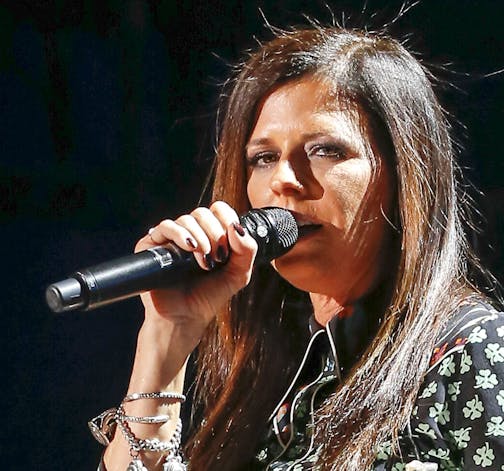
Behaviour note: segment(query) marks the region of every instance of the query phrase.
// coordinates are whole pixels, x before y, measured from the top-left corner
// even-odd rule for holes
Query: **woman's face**
[[[278,87],[263,99],[258,110],[257,119],[246,147],[248,178],[247,193],[252,207],[276,206],[286,208],[292,211],[300,228],[300,239],[291,251],[273,262],[275,269],[287,280],[295,286],[306,291],[330,296],[343,305],[354,301],[367,293],[385,273],[391,228],[389,223],[394,191],[394,183],[383,152],[386,146],[377,140],[378,133],[366,112],[356,104],[339,105],[327,84],[312,78],[304,78]]]

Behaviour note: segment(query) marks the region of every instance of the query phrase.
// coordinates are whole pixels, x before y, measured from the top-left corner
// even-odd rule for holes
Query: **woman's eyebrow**
[[[266,137],[262,137],[260,138],[256,138],[251,140],[245,145],[245,149],[248,149],[249,147],[262,145],[269,144],[271,143],[271,139]]]
[[[348,137],[340,135],[342,134],[326,131],[324,132],[319,132],[303,134],[302,137],[305,142],[315,141],[321,138],[328,138],[336,144],[342,147],[350,148],[355,147],[355,142]]]
[[[353,140],[341,135],[337,135],[333,132],[327,131],[316,131],[318,132],[302,133],[301,136],[301,140],[307,142],[308,142],[322,138],[329,138],[337,144],[343,147],[351,148],[356,146]],[[245,146],[245,150],[255,146],[268,145],[272,145],[272,139],[267,137],[261,137],[250,140]]]

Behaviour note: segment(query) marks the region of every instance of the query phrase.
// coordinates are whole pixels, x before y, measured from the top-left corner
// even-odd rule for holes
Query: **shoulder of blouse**
[[[464,350],[469,346],[476,348],[483,345],[482,341],[487,339],[487,331],[491,332],[493,337],[501,344],[504,344],[504,313],[497,310],[485,302],[471,302],[460,306],[459,310],[453,315],[441,333],[432,354],[429,367],[429,371],[433,369],[443,361],[447,357],[453,353]]]

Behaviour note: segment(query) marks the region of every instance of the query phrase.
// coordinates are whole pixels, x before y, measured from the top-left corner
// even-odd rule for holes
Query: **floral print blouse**
[[[400,457],[392,455],[389,441],[377,447],[373,471],[475,471],[479,470],[504,471],[504,315],[484,303],[465,305],[448,325],[434,350],[430,365],[421,388],[409,423],[400,438]],[[332,320],[325,329],[319,328],[313,332],[304,357],[293,381],[271,417],[271,426],[251,468],[275,471],[317,469],[317,449],[312,441],[313,433],[312,414],[340,378],[340,358],[353,359],[361,353],[362,346],[347,339],[357,339],[363,336],[348,336],[365,318],[363,313],[355,312],[351,321]]]

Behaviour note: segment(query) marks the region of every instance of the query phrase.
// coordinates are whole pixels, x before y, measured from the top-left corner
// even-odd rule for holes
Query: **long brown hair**
[[[217,154],[213,198],[225,200],[239,211],[248,210],[244,148],[252,128],[258,103],[274,86],[310,74],[332,82],[339,95],[363,103],[384,130],[390,143],[396,181],[399,242],[397,268],[389,301],[382,315],[383,321],[376,336],[360,360],[317,413],[316,439],[323,446],[319,464],[325,469],[366,470],[374,460],[373,444],[398,436],[408,420],[438,332],[463,299],[476,292],[466,280],[468,250],[462,228],[450,127],[433,90],[429,73],[400,43],[382,34],[331,28],[314,28],[282,32],[250,55],[226,90]],[[303,314],[285,315],[285,299],[289,299],[291,288],[269,268],[257,269],[252,281],[217,318],[199,347],[197,403],[205,422],[196,432],[187,449],[192,469],[228,470],[246,469],[276,401],[289,380],[301,346]]]

